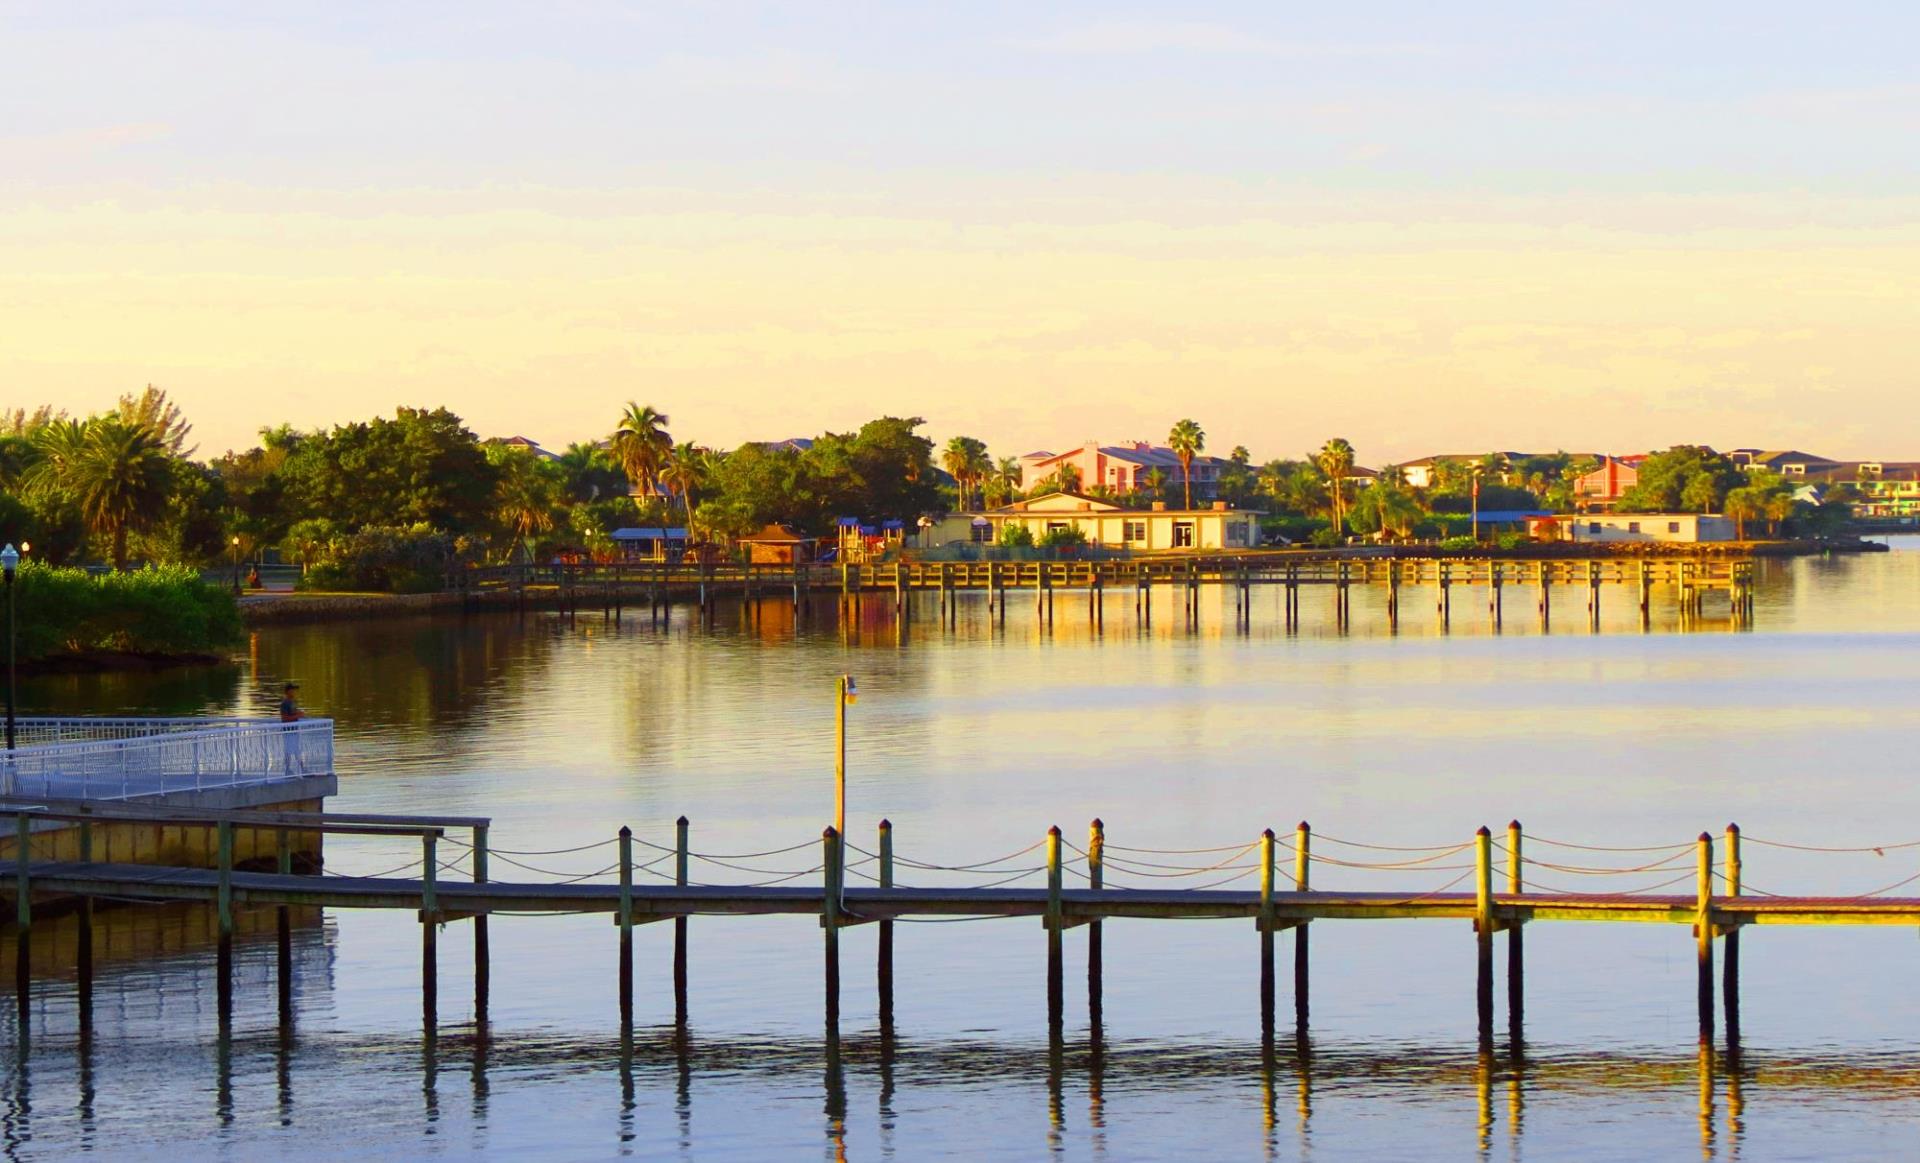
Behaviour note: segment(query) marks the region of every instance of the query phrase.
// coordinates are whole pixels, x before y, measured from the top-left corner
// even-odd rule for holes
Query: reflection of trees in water
[[[119,714],[182,716],[224,712],[244,677],[244,669],[230,664],[173,667],[158,671],[117,671],[93,674],[49,675],[23,679],[20,686],[21,710],[24,714],[88,715]]]

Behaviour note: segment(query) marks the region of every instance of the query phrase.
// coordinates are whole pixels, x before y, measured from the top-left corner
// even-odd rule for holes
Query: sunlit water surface
[[[613,930],[605,917],[503,917],[493,921],[489,1037],[475,1037],[466,924],[442,935],[438,1030],[422,1036],[418,928],[411,915],[342,912],[304,918],[297,931],[297,1024],[286,1037],[276,1024],[271,933],[242,935],[233,1039],[218,1039],[206,921],[188,908],[106,913],[94,1030],[79,1031],[69,976],[50,963],[23,1040],[6,1006],[0,1147],[13,1156],[193,1157],[890,1158],[1884,1158],[1909,1153],[1920,1129],[1920,947],[1906,928],[1769,928],[1744,935],[1741,1052],[1696,1052],[1693,943],[1683,926],[1539,925],[1528,930],[1524,1046],[1477,1050],[1472,935],[1464,922],[1316,924],[1309,1029],[1296,1035],[1283,981],[1281,1036],[1260,1042],[1255,931],[1245,922],[1108,922],[1102,1025],[1090,1027],[1084,988],[1070,984],[1063,1042],[1047,1038],[1043,931],[1031,920],[898,925],[896,1043],[877,1038],[871,925],[846,931],[840,1040],[822,1036],[820,928],[809,918],[696,919],[691,928],[689,1027],[673,1028],[670,925],[639,929],[637,1029],[621,1044]],[[1864,893],[1920,873],[1920,808],[1920,545],[1889,554],[1763,564],[1754,629],[1739,632],[1721,614],[1684,624],[1663,593],[1645,633],[1624,590],[1604,592],[1598,633],[1570,590],[1542,634],[1529,588],[1510,589],[1499,634],[1468,590],[1441,634],[1430,594],[1407,590],[1399,634],[1388,633],[1380,594],[1357,593],[1350,633],[1336,633],[1329,593],[1307,592],[1299,632],[1285,632],[1279,593],[1260,592],[1243,632],[1226,594],[1207,594],[1195,629],[1166,593],[1143,629],[1129,596],[1109,595],[1103,626],[1091,625],[1083,595],[1060,595],[1050,630],[1018,599],[1000,628],[976,598],[944,629],[929,601],[903,631],[884,601],[840,619],[829,597],[799,619],[785,603],[723,608],[710,628],[677,609],[664,629],[634,611],[396,621],[263,630],[231,666],[192,673],[38,680],[25,687],[29,711],[266,713],[283,678],[300,680],[307,709],[338,720],[342,810],[490,815],[494,846],[549,874],[597,873],[614,859],[604,842],[624,822],[645,842],[670,846],[675,816],[690,816],[695,850],[723,855],[799,849],[695,870],[695,880],[753,882],[808,868],[832,808],[833,676],[858,676],[849,740],[850,833],[864,846],[888,816],[903,857],[950,866],[1016,853],[1057,822],[1076,842],[1098,815],[1115,847],[1229,850],[1212,856],[1133,854],[1136,886],[1212,883],[1247,868],[1232,847],[1310,819],[1324,853],[1358,863],[1408,858],[1337,843],[1448,847],[1518,817],[1533,836],[1617,847],[1676,845],[1737,820],[1747,832],[1746,883],[1770,891]],[[1315,866],[1315,886],[1433,890],[1456,880],[1460,854],[1415,871]],[[333,870],[378,873],[415,855],[391,841],[329,840]],[[1571,867],[1665,859],[1532,848]],[[1145,878],[1153,863],[1229,866],[1201,877]],[[1607,884],[1652,885],[1691,871],[1681,863]],[[1767,839],[1883,852],[1817,854],[1758,843]],[[1545,885],[1593,890],[1597,878],[1538,870]],[[1066,934],[1069,982],[1083,964],[1085,929]],[[539,876],[495,861],[494,878]]]

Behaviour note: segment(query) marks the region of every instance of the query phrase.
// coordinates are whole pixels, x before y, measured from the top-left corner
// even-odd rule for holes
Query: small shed
[[[610,535],[623,560],[676,561],[686,548],[689,540],[688,530],[684,528],[639,527],[625,527],[613,531]]]
[[[815,558],[816,539],[799,535],[785,525],[769,524],[756,534],[738,539],[738,543],[747,549],[749,562],[756,564],[791,564],[809,562]]]

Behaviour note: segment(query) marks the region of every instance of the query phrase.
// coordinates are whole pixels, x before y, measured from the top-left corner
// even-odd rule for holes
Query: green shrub
[[[207,653],[231,647],[241,641],[242,627],[235,601],[226,587],[204,583],[196,572],[183,566],[148,567],[135,571],[94,576],[81,569],[51,567],[31,560],[19,570],[16,595],[19,657],[29,660],[89,651],[119,651],[161,654]]]
[[[1041,548],[1068,548],[1081,547],[1086,544],[1086,535],[1080,530],[1072,526],[1047,530],[1034,544]]]
[[[1008,523],[1001,528],[998,543],[1001,548],[1033,548],[1036,542],[1031,531],[1023,525]]]
[[[1531,544],[1531,539],[1525,534],[1517,532],[1507,532],[1499,535],[1494,543],[1502,550],[1514,550],[1526,547]]]
[[[1308,540],[1308,544],[1314,547],[1325,548],[1338,547],[1341,543],[1341,539],[1330,526],[1314,530]]]
[[[1445,550],[1471,550],[1477,548],[1479,543],[1474,537],[1463,535],[1448,537],[1439,542],[1439,548]]]
[[[300,589],[315,591],[341,590],[367,592],[414,593],[435,592],[443,588],[448,572],[464,563],[473,549],[449,534],[421,526],[400,527],[372,526],[329,541],[298,583]]]

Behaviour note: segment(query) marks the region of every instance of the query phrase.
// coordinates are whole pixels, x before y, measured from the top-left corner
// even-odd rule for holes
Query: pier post
[[[1712,836],[1703,831],[1697,839],[1697,902],[1694,929],[1696,940],[1697,970],[1697,1001],[1700,1039],[1702,1046],[1710,1046],[1714,1036],[1713,930],[1711,918],[1712,884]]]
[[[1273,1031],[1275,1011],[1274,940],[1275,912],[1273,899],[1275,875],[1275,833],[1269,828],[1263,831],[1260,843],[1260,977],[1259,981],[1262,1037],[1270,1040]]]
[[[1096,1030],[1100,1029],[1103,1006],[1103,944],[1102,921],[1096,918],[1088,922],[1088,1001],[1089,1023]],[[1104,889],[1104,825],[1102,819],[1094,818],[1089,825],[1088,867],[1089,888],[1094,890]]]
[[[15,883],[16,905],[16,998],[19,1017],[19,1030],[27,1031],[30,1012],[30,945],[32,925],[30,870],[31,818],[23,812],[16,815],[16,864]]]
[[[1387,578],[1388,584],[1387,611],[1390,632],[1397,633],[1399,624],[1399,610],[1401,575],[1400,562],[1396,559],[1388,562]]]
[[[1062,1027],[1064,998],[1062,944],[1063,931],[1061,896],[1062,891],[1061,830],[1055,825],[1049,828],[1046,844],[1047,899],[1045,921],[1047,932],[1047,977],[1049,1030],[1057,1037]]]
[[[1590,628],[1595,631],[1599,630],[1600,620],[1600,603],[1601,581],[1600,563],[1596,561],[1588,561],[1589,614]]]
[[[1503,619],[1503,581],[1504,577],[1502,563],[1498,561],[1489,562],[1490,580],[1489,612],[1493,629],[1497,632],[1502,629]]]
[[[1304,1034],[1308,1026],[1309,1012],[1309,951],[1310,923],[1303,920],[1295,927],[1294,988],[1296,1034]],[[1305,820],[1297,824],[1295,846],[1295,892],[1309,892],[1311,828]]]
[[[1492,1044],[1493,976],[1492,956],[1494,923],[1491,880],[1490,830],[1483,824],[1475,835],[1475,883],[1476,895],[1474,928],[1477,940],[1476,1006],[1478,1021],[1479,1040],[1483,1049]]]
[[[1739,1012],[1739,968],[1740,934],[1738,925],[1729,924],[1724,927],[1724,953],[1722,997],[1727,1044],[1730,1050],[1737,1050],[1740,1039]],[[1725,830],[1724,874],[1726,895],[1733,898],[1741,895],[1741,872],[1740,829],[1737,823],[1729,823]]]
[[[879,1023],[883,1039],[891,1039],[894,1028],[894,992],[893,953],[894,923],[890,918],[878,921],[877,983]],[[894,888],[894,862],[892,824],[883,818],[878,825],[878,884],[883,891]]]
[[[1538,600],[1538,608],[1540,627],[1543,632],[1550,629],[1551,619],[1551,598],[1552,576],[1551,563],[1543,559],[1537,565],[1537,578],[1539,591]]]
[[[487,1020],[490,990],[490,958],[488,916],[484,911],[473,917],[475,1024],[477,1036],[484,1036]],[[488,826],[476,823],[472,830],[472,881],[476,884],[486,883],[489,875],[487,864],[488,848]]]
[[[1650,617],[1652,578],[1652,563],[1648,560],[1642,560],[1639,564],[1638,608],[1643,631],[1650,628]]]
[[[620,1019],[623,1030],[631,1027],[633,1012],[632,931],[633,912],[632,893],[633,882],[632,841],[632,828],[623,825],[618,834],[619,894],[616,920],[619,927],[618,987]]]
[[[292,977],[291,931],[290,908],[284,904],[276,907],[276,929],[277,963],[276,981],[279,1021],[283,1028],[291,1023],[293,986]],[[291,839],[287,828],[276,829],[276,867],[279,874],[286,877],[292,874]]]
[[[839,942],[842,851],[838,831],[830,824],[822,833],[823,855],[823,900],[822,923],[824,942],[824,997],[825,1019],[828,1029],[837,1031],[839,1019],[840,974],[839,969]]]
[[[91,896],[81,896],[78,905],[76,1002],[78,1010],[79,1026],[85,1037],[91,1026],[93,994],[93,927],[94,901]],[[91,863],[93,858],[92,827],[89,821],[81,820],[78,827],[79,858],[82,863]]]
[[[217,884],[216,897],[218,932],[217,957],[217,1000],[219,1020],[223,1027],[230,1023],[232,998],[232,966],[233,924],[231,879],[233,852],[232,823],[223,820],[215,824],[217,852]]]
[[[688,945],[689,917],[682,915],[675,918],[674,928],[673,981],[674,989],[676,1022],[683,1025],[688,1019]],[[675,885],[683,888],[687,886],[689,873],[689,820],[683,815],[676,819]]]
[[[1443,632],[1450,630],[1451,584],[1451,563],[1445,559],[1437,563],[1438,585],[1438,611],[1441,628]]]
[[[431,1033],[437,1024],[437,938],[439,923],[439,913],[437,905],[437,829],[425,829],[421,834],[423,862],[420,920],[422,925],[422,997],[423,1027]]]
[[[1523,923],[1516,917],[1508,921],[1507,935],[1507,1001],[1510,1050],[1518,1055],[1523,1040],[1524,1010],[1524,952]],[[1510,821],[1507,831],[1506,851],[1507,893],[1518,896],[1524,892],[1523,863],[1523,837],[1521,824],[1517,819]]]

